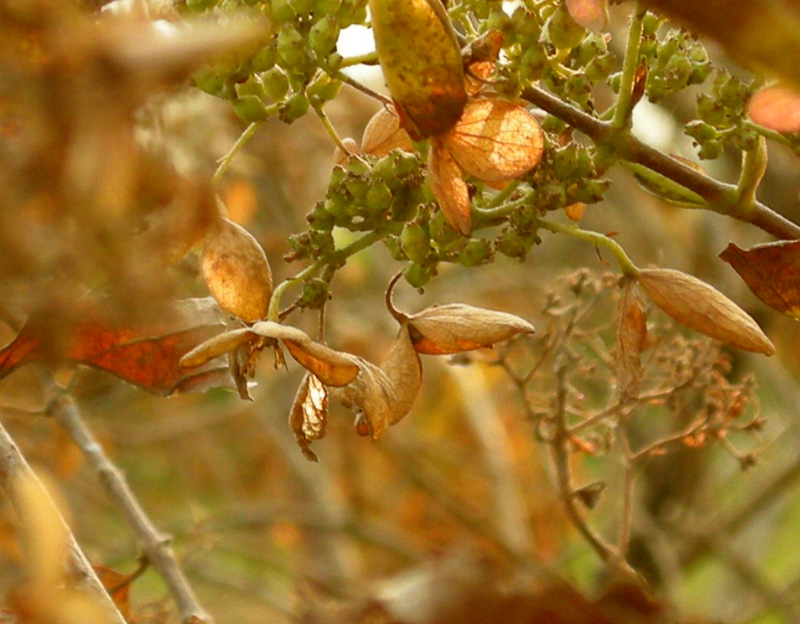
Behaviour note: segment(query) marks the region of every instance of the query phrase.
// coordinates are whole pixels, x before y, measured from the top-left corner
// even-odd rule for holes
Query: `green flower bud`
[[[306,219],[311,229],[322,231],[330,231],[336,222],[333,216],[326,208],[325,202],[317,202],[310,212],[306,215]]]
[[[274,45],[268,45],[261,48],[252,59],[252,67],[254,72],[264,72],[270,69],[275,65],[277,53]]]
[[[330,231],[310,230],[308,234],[311,248],[313,249],[313,254],[316,258],[327,254],[334,249],[334,242],[333,237]]]
[[[226,91],[226,82],[218,75],[214,69],[210,67],[197,71],[193,77],[193,83],[196,87],[209,94],[218,97],[225,97]]]
[[[391,256],[395,261],[404,262],[408,259],[403,251],[399,237],[390,235],[383,238],[383,243],[387,248]]]
[[[502,231],[495,243],[495,247],[496,251],[508,257],[524,260],[532,247],[535,239],[531,236],[525,236],[515,229],[509,228]]]
[[[342,165],[335,165],[332,169],[328,184],[329,194],[331,191],[335,192],[339,191],[347,176],[347,173],[345,169]]]
[[[327,66],[331,72],[335,72],[342,68],[343,59],[342,55],[337,52],[333,52],[328,56],[327,61]]]
[[[309,85],[306,92],[310,100],[316,107],[335,98],[342,86],[341,82],[332,78],[326,74],[322,74]]]
[[[247,123],[251,123],[266,120],[269,116],[269,112],[264,102],[259,97],[252,95],[246,95],[233,101],[234,110],[239,117]]]
[[[426,285],[435,274],[435,268],[426,267],[416,263],[411,263],[406,266],[403,272],[403,275],[408,284],[415,288],[421,288]]]
[[[408,258],[416,263],[421,264],[425,261],[430,251],[430,236],[426,227],[418,221],[414,220],[405,224],[401,233],[400,238],[402,248]]]
[[[335,15],[340,9],[342,4],[342,0],[314,0],[314,13],[315,17],[319,17],[329,15]]]
[[[566,129],[566,123],[559,118],[552,115],[547,115],[542,123],[542,129],[546,132],[554,134],[559,134],[563,133]]]
[[[429,230],[431,238],[441,247],[445,246],[457,240],[462,240],[463,236],[451,226],[440,210],[436,210],[432,215],[429,224]]]
[[[237,97],[240,98],[247,96],[254,96],[263,100],[267,95],[265,88],[259,76],[257,75],[252,75],[245,81],[236,84],[234,88]]]
[[[374,215],[381,215],[390,207],[392,200],[392,192],[386,183],[382,181],[378,181],[372,183],[366,195],[366,201],[369,211]]]
[[[559,5],[547,21],[545,25],[545,32],[549,41],[559,50],[567,50],[578,46],[586,35],[586,31],[583,27],[576,23],[564,5]]]
[[[606,192],[610,185],[610,181],[602,178],[588,180],[574,188],[570,188],[569,199],[569,203],[580,202],[587,204],[597,203],[603,199]]]
[[[709,140],[702,144],[698,153],[699,158],[706,160],[711,160],[719,158],[724,152],[724,146],[722,142],[718,140]]]
[[[690,60],[679,52],[669,59],[664,69],[669,83],[674,92],[687,85],[694,68]]]
[[[360,177],[369,177],[371,173],[371,166],[361,158],[352,158],[347,162],[346,169],[351,176]]]
[[[334,50],[339,36],[339,27],[336,18],[332,15],[327,15],[314,24],[309,32],[308,38],[310,47],[314,51],[318,58],[324,58]]]
[[[290,97],[279,110],[279,118],[285,123],[291,123],[303,116],[307,113],[309,106],[309,102],[304,93],[296,93]]]
[[[700,143],[710,140],[716,140],[719,136],[719,132],[715,127],[705,122],[698,120],[693,120],[686,125],[685,129],[685,133]]]
[[[282,23],[292,21],[296,18],[296,13],[294,9],[290,4],[288,0],[270,0],[270,5],[272,16],[275,21]]]
[[[261,74],[261,79],[268,97],[275,102],[280,102],[285,98],[289,90],[289,83],[288,78],[284,70],[277,66]]]
[[[466,267],[473,267],[487,263],[492,260],[493,254],[491,245],[488,240],[474,238],[469,240],[459,253],[458,258],[458,262]]]
[[[310,309],[319,309],[323,307],[330,298],[329,284],[325,281],[319,278],[312,278],[304,283],[301,294],[297,302],[299,307]]]
[[[656,33],[662,22],[662,18],[652,13],[648,13],[643,17],[642,23],[643,33],[646,35],[653,35]]]
[[[293,25],[286,23],[281,26],[278,33],[277,42],[277,50],[278,60],[284,68],[289,68],[300,65],[306,61],[306,52],[305,48],[306,44],[303,37]]]
[[[524,81],[535,81],[539,79],[548,65],[548,60],[543,48],[537,45],[530,48],[524,52],[520,58],[519,67],[520,79]]]
[[[307,17],[311,12],[313,8],[313,0],[288,0],[289,4],[293,9],[296,15],[302,17]]]
[[[342,193],[336,193],[328,196],[325,203],[325,210],[334,219],[334,225],[341,226],[346,226],[350,221],[352,216],[350,210],[352,202],[351,198]]]
[[[345,187],[352,197],[360,201],[364,201],[366,198],[371,186],[365,179],[354,177],[349,177],[345,183]]]

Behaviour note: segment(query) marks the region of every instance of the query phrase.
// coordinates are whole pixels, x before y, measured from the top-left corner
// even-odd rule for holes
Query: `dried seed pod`
[[[452,227],[465,236],[471,232],[471,212],[468,188],[461,171],[455,160],[445,148],[440,139],[433,139],[430,147],[428,164],[431,187],[442,212]]]
[[[413,144],[407,132],[400,127],[400,120],[393,108],[386,106],[378,110],[372,117],[365,128],[362,138],[362,153],[378,156],[385,156],[393,150],[398,148],[408,152],[413,152]]]
[[[401,125],[417,140],[447,132],[460,117],[467,99],[462,57],[456,34],[442,3],[438,0],[369,0],[372,30],[385,79],[402,119]]]
[[[254,322],[262,319],[266,316],[272,292],[272,279],[270,267],[263,249],[252,235],[240,226],[226,219],[220,219],[219,223],[208,235],[202,256],[202,273],[210,292],[221,308],[247,322]]]
[[[647,317],[642,299],[635,288],[635,284],[631,279],[626,279],[618,307],[616,341],[617,339],[617,350],[615,354],[615,366],[617,370],[618,386],[618,392],[621,402],[638,397],[642,373],[641,354],[646,345],[647,337]]]
[[[290,427],[295,434],[297,442],[304,456],[311,461],[318,461],[317,456],[308,448],[311,442],[323,438],[326,432],[328,408],[328,392],[326,387],[314,374],[306,373],[297,391],[290,414],[289,421]]]
[[[499,342],[505,341],[520,333],[534,333],[535,329],[529,322],[513,314],[479,308],[463,304],[448,304],[428,308],[408,318],[414,347],[418,353],[435,355],[452,354],[474,349],[490,347]]]
[[[724,295],[709,285],[690,275],[674,270],[657,268],[640,270],[639,281],[644,289],[656,305],[681,323],[712,338],[744,350],[771,355],[775,354],[775,347],[752,318],[738,306]]]
[[[389,396],[391,405],[389,416],[389,424],[394,424],[398,422],[408,413],[420,390],[422,379],[422,367],[420,359],[413,345],[407,324],[403,324],[385,359],[381,365],[381,369],[385,372],[391,383],[392,392]]]

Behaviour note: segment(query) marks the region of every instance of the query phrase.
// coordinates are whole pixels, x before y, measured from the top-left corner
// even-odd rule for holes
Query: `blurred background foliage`
[[[262,361],[250,403],[225,390],[166,398],[152,396],[96,370],[80,369],[68,383],[83,415],[157,527],[173,536],[176,553],[200,601],[218,622],[445,622],[518,621],[523,622],[800,621],[800,559],[796,527],[800,516],[797,324],[765,308],[717,255],[730,241],[744,247],[770,239],[753,227],[704,210],[683,210],[643,191],[628,172],[617,166],[606,173],[611,183],[602,201],[588,206],[580,227],[611,233],[638,264],[678,268],[715,285],[756,317],[779,350],[773,359],[732,351],[680,328],[653,309],[642,388],[670,399],[637,408],[628,425],[638,446],[684,430],[699,415],[727,414],[723,434],[680,438],[635,467],[630,563],[647,579],[652,596],[618,584],[565,515],[540,418],[552,410],[559,385],[555,355],[565,357],[570,414],[581,417],[613,405],[615,308],[619,293],[606,259],[588,244],[547,233],[523,262],[500,255],[480,268],[445,262],[421,293],[404,284],[395,295],[400,308],[414,311],[436,303],[461,302],[512,312],[535,323],[538,335],[449,362],[427,357],[422,391],[408,418],[375,445],[354,434],[351,414],[333,407],[326,438],[314,446],[320,462],[306,462],[285,422],[302,371],[281,372]],[[125,323],[158,316],[169,298],[205,295],[195,250],[183,255],[204,234],[218,190],[233,220],[247,227],[267,251],[277,284],[299,270],[280,259],[289,252],[288,235],[307,230],[306,213],[327,194],[335,144],[313,113],[285,122],[270,116],[238,155],[215,190],[208,180],[250,121],[231,93],[215,97],[188,84],[220,49],[254,60],[264,48],[258,12],[273,18],[283,3],[188,2],[178,6],[135,3],[106,25],[83,4],[3,1],[0,44],[2,127],[0,239],[0,339],[10,342],[28,316],[43,315],[55,343],[80,317],[85,293],[102,285],[113,304],[104,313]],[[26,367],[0,381],[2,421],[30,463],[53,482],[77,539],[91,562],[129,573],[141,551],[118,509],[108,501],[81,453],[53,419],[41,415],[49,387],[37,367]],[[404,265],[376,244],[337,270],[326,315],[328,343],[376,361],[386,352],[396,330],[382,303],[386,283]],[[600,534],[616,541],[625,495],[619,448],[603,423],[572,443],[570,460],[584,518]],[[663,151],[697,159],[683,127],[695,117],[696,86],[638,104],[633,131]],[[799,165],[792,145],[774,142],[759,199],[798,222]],[[26,563],[20,522],[5,498],[0,501],[0,591],[6,597],[8,622],[27,621],[12,609]],[[132,583],[130,622],[171,622],[177,619],[161,578],[150,568]],[[381,104],[346,86],[324,108],[340,136],[358,137]],[[610,6],[608,50],[622,58],[632,2]],[[157,32],[203,12],[228,28],[188,31],[171,46]],[[718,158],[702,164],[715,178],[736,182],[740,152],[728,144]],[[710,41],[704,41],[714,62],[749,84],[753,77]],[[596,108],[602,111],[614,95],[608,87],[596,87]],[[350,12],[341,24],[364,21],[363,3],[354,2]],[[306,86],[297,71],[280,106]],[[298,313],[292,321],[313,329],[316,313]],[[358,78],[381,91],[380,75],[364,73]],[[163,271],[164,255],[180,262]]]

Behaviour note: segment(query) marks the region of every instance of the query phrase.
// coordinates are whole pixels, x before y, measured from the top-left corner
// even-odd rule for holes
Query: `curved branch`
[[[741,221],[747,222],[780,239],[800,239],[800,227],[760,202],[754,201],[747,205],[740,205],[736,186],[720,182],[645,144],[625,129],[618,129],[564,102],[554,95],[536,87],[529,87],[523,90],[522,97],[590,137],[597,145],[610,145],[620,159],[635,162],[670,179],[700,196],[708,205],[708,209]]]

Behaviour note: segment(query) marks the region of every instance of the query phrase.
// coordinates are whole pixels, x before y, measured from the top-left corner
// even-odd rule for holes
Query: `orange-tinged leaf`
[[[497,99],[477,99],[468,103],[461,118],[451,131],[442,137],[443,145],[463,170],[478,179],[487,182],[498,182],[513,179],[529,171],[539,163],[543,154],[544,138],[540,125],[526,109],[508,101]]]
[[[217,225],[209,234],[203,251],[202,262],[202,272],[210,292],[222,308],[246,322],[254,322],[262,319],[266,316],[272,292],[272,280],[270,267],[263,249],[252,235],[240,226],[226,219],[221,219]]]
[[[461,52],[457,37],[441,0],[369,0],[372,27],[378,55],[386,82],[403,121],[402,125],[416,140],[446,133],[460,117],[467,98]]]
[[[298,444],[304,456],[311,461],[318,461],[317,457],[309,448],[312,441],[324,438],[326,432],[328,408],[328,391],[324,384],[313,374],[307,373],[304,377],[297,391],[291,411],[289,421],[290,427],[294,433]]]
[[[400,121],[398,116],[392,108],[385,106],[378,110],[369,121],[362,136],[362,153],[378,156],[385,156],[394,149],[399,149],[409,152],[413,152],[413,145],[410,137],[407,132],[400,127]]]
[[[140,575],[140,569],[126,575],[104,565],[94,565],[93,568],[103,586],[111,597],[115,605],[126,620],[130,618],[131,613],[130,606],[130,590],[132,585],[132,581]]]
[[[458,231],[464,235],[468,235],[471,230],[471,214],[469,193],[467,185],[463,178],[460,168],[439,139],[432,139],[430,148],[428,163],[430,182],[433,193],[440,207],[448,222]]]
[[[504,39],[503,32],[496,30],[491,30],[472,42],[461,53],[465,57],[466,77],[466,87],[469,95],[474,96],[478,94],[491,77],[495,70],[497,61]]]
[[[576,23],[587,29],[596,31],[605,29],[608,24],[608,0],[566,0],[566,5],[569,12]]]
[[[480,348],[486,348],[509,339],[520,333],[534,333],[535,329],[529,322],[513,314],[470,306],[465,304],[448,304],[428,308],[409,318],[412,338],[416,352],[432,355],[452,354]]]
[[[642,374],[641,354],[645,348],[647,339],[647,318],[643,301],[636,289],[633,280],[627,279],[623,286],[623,292],[619,302],[617,317],[617,350],[615,357],[618,381],[618,392],[621,403],[638,396]]]
[[[724,295],[709,285],[690,275],[675,270],[655,268],[641,270],[639,276],[640,283],[655,304],[679,322],[710,337],[741,349],[771,355],[775,354],[775,347],[752,318],[738,306]]]
[[[336,351],[318,343],[311,341],[306,343],[289,340],[284,340],[287,349],[295,360],[316,376],[325,384],[329,386],[337,387],[346,385],[354,380],[358,374],[359,368],[353,356],[342,352]]]
[[[780,241],[758,245],[746,250],[740,248],[732,243],[719,255],[721,259],[731,264],[756,296],[767,305],[793,318],[800,319],[800,241]]]
[[[800,92],[782,86],[776,85],[767,87],[753,95],[749,103],[748,112],[752,121],[767,128],[783,133],[796,132],[800,131]]]

